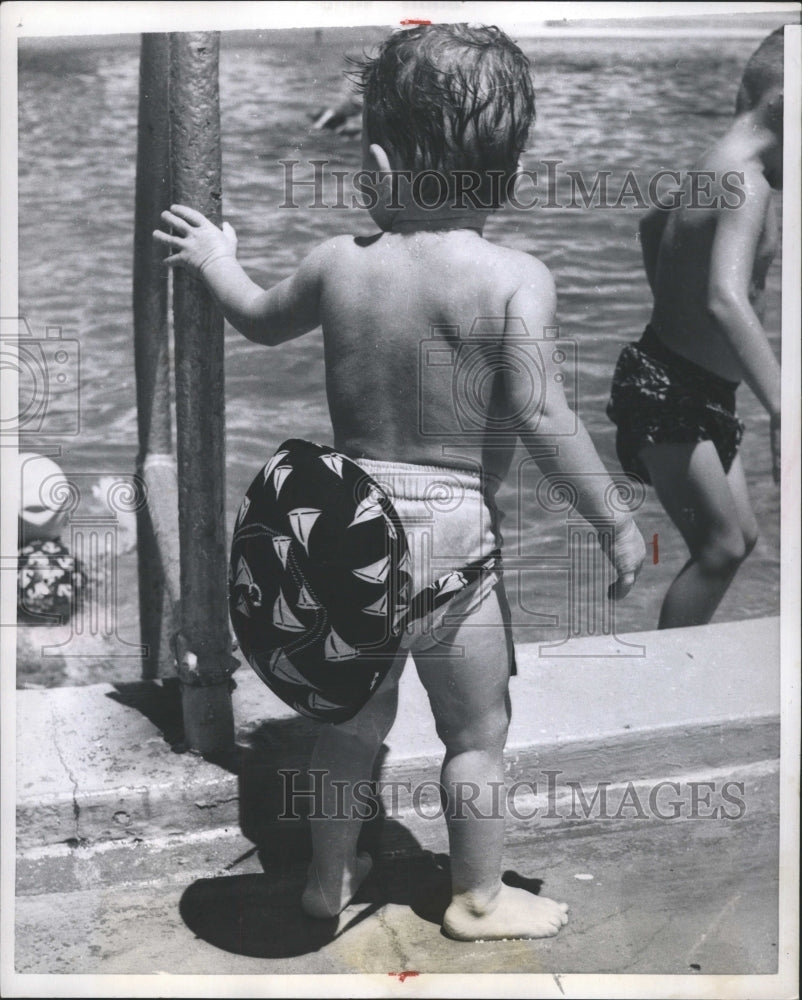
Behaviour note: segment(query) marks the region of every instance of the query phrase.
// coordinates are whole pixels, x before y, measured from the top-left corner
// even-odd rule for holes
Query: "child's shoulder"
[[[542,260],[530,253],[485,241],[490,258],[504,276],[506,282],[510,287],[511,292],[521,289],[543,294],[553,294],[555,286],[553,275],[547,266]]]
[[[495,287],[512,295],[519,289],[550,296],[554,294],[554,280],[548,267],[539,259],[530,253],[491,242],[484,238],[477,242],[461,248],[453,247],[451,253],[454,258],[451,263],[460,265],[460,271],[475,271],[492,280]],[[364,250],[380,242],[384,234],[380,232],[369,236],[343,234],[332,237],[315,246],[302,263],[301,268],[322,277],[330,275],[344,266],[355,265]],[[450,255],[441,250],[441,257]]]
[[[313,247],[303,261],[318,266],[323,266],[339,259],[344,255],[352,251],[356,244],[356,237],[352,235],[341,234],[327,239]]]
[[[690,188],[690,208],[706,207],[711,195],[716,207],[730,208],[734,202],[740,207],[744,200],[753,199],[768,200],[772,190],[763,165],[752,155],[723,142],[715,146],[696,161],[685,179],[685,185]],[[723,201],[716,197],[724,189],[728,197]],[[702,206],[694,204],[701,199]]]
[[[339,235],[323,241],[312,248],[301,261],[297,269],[295,277],[300,281],[317,285],[331,278],[343,265],[347,266],[348,260],[355,248],[357,237],[350,235]]]
[[[369,236],[350,234],[340,234],[329,238],[316,245],[303,259],[301,267],[307,270],[316,272],[322,276],[339,266],[353,264],[359,257],[361,251],[380,240],[382,232]]]

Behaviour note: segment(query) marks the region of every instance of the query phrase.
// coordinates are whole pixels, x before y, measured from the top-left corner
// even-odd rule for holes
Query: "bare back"
[[[537,263],[525,254],[492,245],[473,230],[439,232],[384,233],[370,238],[341,237],[331,242],[321,269],[320,315],[324,334],[327,390],[336,448],[355,456],[429,464],[473,467],[482,462],[486,471],[504,475],[515,443],[511,432],[508,452],[484,454],[482,421],[504,405],[500,371],[494,373],[492,355],[494,338],[502,338],[508,301],[516,290],[521,264]],[[455,349],[468,338],[477,318],[497,321],[487,325],[478,350],[487,349],[487,362],[478,361],[479,370],[468,400],[455,385]]]

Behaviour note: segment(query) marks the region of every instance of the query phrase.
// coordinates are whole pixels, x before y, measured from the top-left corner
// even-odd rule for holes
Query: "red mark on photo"
[[[411,978],[419,976],[421,974],[417,971],[405,971],[401,972],[392,972],[387,974],[393,977],[397,977],[402,984],[407,978]]]
[[[399,23],[403,26],[428,25],[432,23],[430,20],[422,19],[413,19],[402,19]]]
[[[654,533],[652,541],[653,553],[653,564],[657,565],[659,561],[659,551],[658,534]]]

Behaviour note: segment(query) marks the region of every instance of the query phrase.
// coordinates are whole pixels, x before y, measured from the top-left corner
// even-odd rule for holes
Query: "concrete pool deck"
[[[383,814],[366,827],[366,846],[375,856],[375,872],[337,921],[309,921],[298,906],[309,847],[308,820],[277,819],[288,802],[280,769],[303,771],[316,728],[278,702],[247,667],[237,672],[238,753],[216,763],[182,751],[179,694],[171,683],[107,684],[17,692],[17,816],[15,988],[24,989],[30,973],[98,976],[87,995],[108,995],[105,974],[125,975],[130,995],[149,995],[168,974],[255,976],[252,995],[323,995],[316,974],[359,974],[367,979],[327,981],[326,995],[442,995],[441,989],[498,996],[681,995],[709,996],[726,977],[732,996],[791,997],[795,989],[788,932],[778,918],[779,838],[779,676],[779,618],[620,636],[617,649],[644,655],[598,657],[598,639],[581,639],[571,648],[518,647],[519,676],[512,681],[513,721],[506,755],[508,784],[513,787],[504,862],[509,882],[569,902],[572,920],[556,939],[465,944],[449,941],[438,930],[448,891],[447,838],[432,786],[414,808],[406,791],[436,781],[441,753],[426,700],[411,664],[403,678],[398,717],[381,762]],[[666,977],[652,992],[604,992],[604,975],[617,973]],[[295,976],[288,987],[270,986],[270,975]],[[495,973],[485,990],[475,976]],[[426,975],[469,975],[451,982]]]
[[[63,854],[65,863],[77,848],[107,843],[144,842],[148,838],[238,826],[255,841],[272,832],[294,845],[296,823],[280,820],[286,789],[298,787],[299,778],[278,775],[280,769],[304,769],[316,728],[276,699],[248,667],[238,670],[234,704],[239,749],[232,758],[215,763],[181,751],[180,697],[173,683],[147,682],[17,691],[17,848],[22,856]],[[633,655],[598,657],[598,638],[578,639],[572,647],[521,646],[518,650],[519,675],[512,680],[513,717],[506,753],[508,782],[538,782],[545,791],[550,769],[563,791],[571,781],[620,783],[777,759],[779,752],[780,672],[765,665],[779,663],[779,618],[769,618],[666,631],[630,634],[617,641],[617,648]],[[410,663],[402,678],[399,711],[381,763],[381,778],[387,782],[437,780],[441,752],[425,694]]]

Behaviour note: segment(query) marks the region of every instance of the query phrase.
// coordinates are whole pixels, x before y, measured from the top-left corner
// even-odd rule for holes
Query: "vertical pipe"
[[[227,567],[224,506],[224,398],[223,319],[202,284],[181,268],[174,275],[173,298],[176,364],[176,404],[179,484],[179,519],[181,558],[181,635],[186,648],[179,664],[186,741],[191,748],[205,753],[232,748],[234,734],[230,687],[231,644],[227,605]],[[169,89],[172,201],[194,207],[219,225],[221,217],[221,160],[218,73],[219,36],[216,32],[171,33]]]
[[[161,212],[168,207],[170,198],[168,93],[169,39],[168,34],[143,34],[141,39],[133,285],[133,307],[139,450],[136,471],[142,477],[147,456],[151,453],[166,457],[172,453],[168,352],[167,273],[152,239],[152,231],[158,227]],[[143,678],[152,678],[174,672],[169,640],[172,629],[172,610],[165,586],[165,570],[154,524],[154,506],[159,500],[154,495],[137,513],[137,538],[141,642],[149,649],[143,662]],[[170,516],[174,498],[170,496],[164,515],[177,532],[177,516]],[[164,533],[169,537],[170,523]]]

